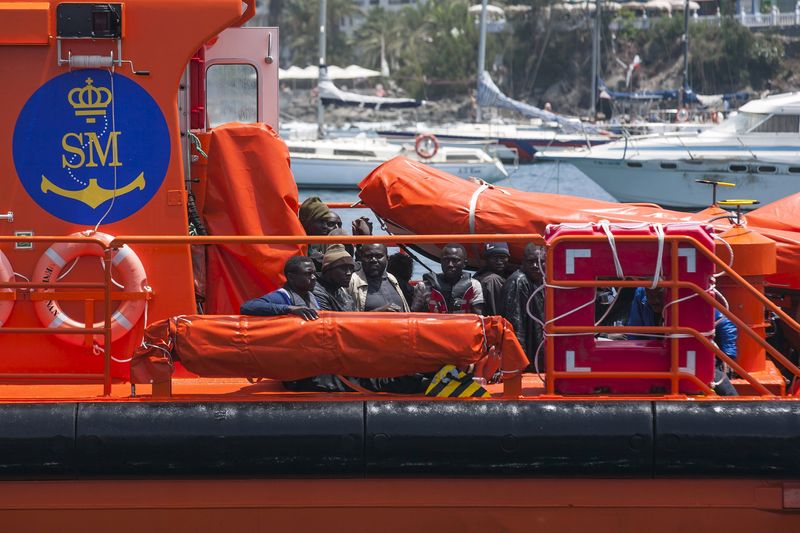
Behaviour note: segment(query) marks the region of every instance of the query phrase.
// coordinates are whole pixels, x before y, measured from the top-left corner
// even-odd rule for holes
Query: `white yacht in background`
[[[314,140],[285,140],[290,152],[291,168],[297,185],[301,187],[342,188],[353,188],[377,166],[395,156],[404,156],[429,165],[439,170],[464,178],[476,177],[490,183],[509,176],[501,160],[487,154],[484,150],[476,148],[441,146],[429,151],[430,157],[419,155],[414,144],[396,144],[379,137],[355,136],[357,137]]]
[[[800,92],[776,95],[746,103],[738,112],[717,126],[696,134],[680,133],[632,137],[590,149],[568,152],[549,151],[540,156],[545,159],[567,162],[575,166],[621,202],[652,202],[671,207],[686,208],[702,208],[710,203],[711,195],[707,185],[699,184],[695,180],[702,179],[735,183],[736,189],[722,188],[719,199],[746,198],[768,203],[800,191]]]

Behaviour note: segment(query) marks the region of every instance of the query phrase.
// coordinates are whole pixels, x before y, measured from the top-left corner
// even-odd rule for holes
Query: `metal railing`
[[[620,379],[645,377],[670,379],[672,395],[678,395],[681,381],[691,381],[707,393],[711,390],[693,375],[681,371],[678,356],[678,335],[690,335],[701,342],[749,383],[762,395],[773,395],[759,381],[695,329],[680,326],[678,306],[670,306],[670,325],[657,327],[601,326],[582,327],[574,326],[557,326],[550,322],[554,317],[554,301],[545,298],[545,335],[600,333],[618,334],[623,333],[658,334],[670,336],[671,369],[667,372],[590,372],[556,371],[554,366],[555,356],[553,343],[545,343],[545,360],[546,390],[549,395],[555,394],[555,380],[559,378],[597,378]],[[800,369],[770,344],[748,325],[696,284],[678,280],[678,246],[682,243],[691,245],[767,308],[781,318],[790,327],[800,333],[800,325],[763,294],[727,265],[712,252],[691,237],[674,235],[664,239],[671,247],[671,278],[667,281],[659,281],[658,286],[671,290],[671,302],[679,299],[679,289],[689,289],[708,304],[713,306],[736,325],[739,331],[751,337],[796,378],[800,378]],[[652,280],[553,280],[552,254],[546,254],[546,281],[548,285],[557,285],[561,287],[645,287],[652,285]],[[554,239],[547,245],[550,249],[562,242],[608,241],[606,235],[564,235]],[[633,242],[652,242],[656,237],[647,235],[614,235],[616,243]]]
[[[14,292],[0,292],[0,299],[32,300],[61,298],[58,289],[69,289],[65,299],[86,301],[103,297],[103,326],[56,330],[46,327],[0,328],[0,334],[47,334],[104,335],[104,374],[0,374],[0,380],[7,379],[32,383],[81,383],[103,381],[103,395],[111,394],[111,331],[112,301],[131,298],[113,292],[112,265],[114,251],[125,244],[178,245],[251,244],[384,244],[389,245],[410,244],[481,243],[501,240],[510,243],[534,243],[551,249],[563,241],[607,240],[605,236],[566,235],[558,237],[548,244],[540,234],[437,234],[433,235],[305,236],[180,236],[124,235],[116,237],[107,245],[100,240],[83,237],[0,236],[0,243],[17,242],[67,243],[78,242],[92,242],[103,248],[104,281],[91,283],[58,282],[54,283],[20,282],[0,283],[0,289],[12,289]],[[678,243],[690,244],[793,329],[800,332],[800,325],[715,255],[693,238],[684,236],[666,236],[665,240],[672,248],[671,278],[658,284],[672,291],[671,300],[678,300],[678,289],[690,289],[706,302],[716,307],[742,331],[753,338],[777,361],[799,379],[800,369],[758,335],[753,329],[695,284],[678,279]],[[556,326],[548,321],[554,317],[553,298],[545,298],[545,334],[572,333],[651,333],[693,336],[752,385],[762,396],[771,394],[764,386],[696,330],[679,326],[678,306],[671,306],[670,326],[648,327],[607,326],[577,327]],[[689,380],[708,394],[712,390],[695,376],[680,372],[676,338],[672,338],[670,370],[665,372],[581,372],[555,371],[553,343],[545,343],[545,384],[547,395],[555,395],[555,380],[559,378],[663,378],[671,380],[671,394],[679,395],[679,382]],[[579,287],[637,287],[651,285],[647,280],[595,280],[569,281],[552,279],[552,253],[546,256],[546,282],[551,285]],[[521,396],[521,375],[517,374],[504,383],[504,397],[517,397]],[[615,235],[616,242],[640,242],[655,241],[655,236]],[[359,207],[359,204],[330,204],[335,207]],[[141,298],[147,298],[150,293],[142,293]],[[85,321],[92,320],[90,313]]]

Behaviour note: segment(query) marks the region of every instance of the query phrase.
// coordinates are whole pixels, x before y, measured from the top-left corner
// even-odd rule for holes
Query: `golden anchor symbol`
[[[119,197],[136,189],[143,190],[145,186],[144,172],[142,172],[131,182],[122,188],[112,189],[107,189],[99,186],[96,179],[89,179],[89,183],[83,190],[66,190],[56,185],[42,175],[41,189],[43,193],[53,192],[58,195],[76,200],[85,204],[94,209],[106,201],[115,196]]]

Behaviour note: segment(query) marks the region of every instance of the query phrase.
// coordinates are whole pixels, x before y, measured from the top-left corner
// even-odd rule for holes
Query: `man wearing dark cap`
[[[337,234],[344,235],[348,234],[342,228],[342,221],[338,214],[334,212],[317,196],[305,199],[299,208],[298,217],[307,235],[312,236],[320,235],[320,236]],[[352,222],[352,235],[372,235],[372,223],[365,217],[360,217]],[[309,244],[307,255],[313,259],[319,273],[323,256],[327,247],[323,244]]]
[[[284,272],[287,281],[283,288],[278,289],[258,298],[253,299],[243,303],[240,308],[240,313],[244,315],[271,316],[290,314],[300,316],[308,320],[316,320],[318,316],[319,303],[312,292],[316,283],[315,267],[309,257],[301,256],[293,256],[285,263]]]
[[[485,264],[472,278],[479,281],[483,290],[484,299],[483,314],[486,316],[499,315],[501,312],[502,290],[506,277],[506,270],[510,256],[509,248],[506,242],[494,242],[484,244],[483,257]]]
[[[355,264],[352,257],[340,243],[328,246],[323,258],[320,276],[313,292],[319,303],[320,309],[330,311],[355,311],[355,306],[353,300],[346,290],[349,286],[351,278],[355,269]]]
[[[337,227],[337,222],[331,211],[325,203],[318,197],[309,197],[301,204],[298,214],[299,219],[307,235],[327,235]]]

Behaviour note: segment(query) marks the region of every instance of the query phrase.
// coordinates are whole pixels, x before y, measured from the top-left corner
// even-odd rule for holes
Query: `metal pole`
[[[486,28],[486,17],[488,0],[482,0],[482,8],[480,18],[480,31],[479,48],[477,74],[476,99],[476,122],[482,122],[482,112],[481,107],[477,100],[477,92],[482,74],[485,69]]]
[[[689,49],[689,0],[684,0],[684,30],[683,39],[684,43],[683,58],[683,82],[680,94],[680,107],[685,106],[686,94],[689,85],[688,83],[689,79],[688,74],[689,65],[688,61]]]
[[[597,117],[598,107],[597,109],[598,99],[598,80],[600,60],[600,41],[601,19],[601,0],[596,0],[595,21],[593,35],[592,62],[592,76],[591,85],[592,89],[591,106],[593,118]]]
[[[320,138],[324,137],[324,107],[322,101],[319,84],[322,80],[327,71],[326,58],[326,15],[327,11],[326,4],[326,0],[320,0],[319,33],[319,69],[317,102],[318,120],[318,135]]]

